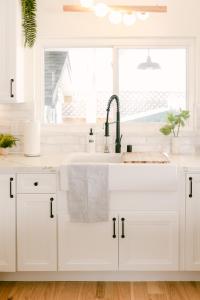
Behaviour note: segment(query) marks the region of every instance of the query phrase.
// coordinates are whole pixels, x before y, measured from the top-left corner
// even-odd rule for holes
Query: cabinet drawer
[[[56,174],[18,174],[17,177],[17,193],[55,193],[56,191]]]

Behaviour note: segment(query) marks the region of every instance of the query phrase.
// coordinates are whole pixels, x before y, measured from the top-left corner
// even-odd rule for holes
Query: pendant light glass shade
[[[92,7],[94,3],[93,4],[93,0],[80,0],[81,7],[82,6],[88,8]]]
[[[129,26],[133,25],[136,21],[136,17],[134,13],[130,14],[127,13],[123,15],[123,21],[124,25]]]
[[[113,24],[120,24],[122,20],[122,16],[121,12],[117,11],[111,11],[109,15],[109,21]]]
[[[94,7],[94,11],[96,16],[101,17],[105,17],[109,11],[109,7],[104,3],[102,2],[97,3]]]
[[[149,12],[137,12],[137,18],[141,21],[145,21],[149,18],[150,14]]]

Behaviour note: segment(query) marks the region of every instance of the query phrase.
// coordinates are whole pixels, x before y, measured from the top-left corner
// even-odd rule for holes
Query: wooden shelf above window
[[[156,5],[152,6],[137,6],[119,5],[111,5],[109,6],[111,10],[119,11],[128,13],[137,12],[141,12],[146,13],[144,12],[157,13],[166,13],[167,11],[167,6]],[[66,12],[76,12],[80,13],[93,12],[93,9],[91,8],[87,8],[83,7],[80,5],[63,5],[63,11]]]

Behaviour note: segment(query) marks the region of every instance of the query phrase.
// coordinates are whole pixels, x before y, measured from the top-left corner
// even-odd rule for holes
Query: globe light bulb
[[[120,24],[122,20],[122,16],[121,12],[117,11],[111,11],[110,15],[109,16],[109,21],[113,24]]]
[[[137,18],[142,21],[144,21],[148,19],[150,15],[149,12],[138,12],[137,14]]]
[[[94,7],[94,11],[96,16],[101,17],[105,17],[107,14],[109,10],[109,7],[104,3],[101,2],[97,3]]]
[[[93,0],[80,0],[81,7],[82,6],[87,8],[91,8],[93,5]]]
[[[136,21],[136,17],[134,13],[129,14],[131,13],[125,13],[123,16],[123,21],[124,25],[129,26],[133,25]]]

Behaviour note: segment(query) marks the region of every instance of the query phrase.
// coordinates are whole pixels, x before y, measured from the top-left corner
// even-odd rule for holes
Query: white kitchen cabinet
[[[200,271],[200,174],[196,173],[186,175],[186,226],[185,249],[185,269],[193,271]]]
[[[91,270],[112,270],[153,271],[158,271],[179,270],[179,227],[178,216],[176,212],[161,212],[138,212],[124,213],[118,216],[113,214],[108,222],[96,223],[71,223],[68,216],[63,214],[59,216],[59,271],[70,270],[80,270],[84,271]],[[114,230],[116,236],[113,237]]]
[[[74,271],[87,271],[118,270],[118,218],[114,215],[110,217],[108,222],[88,223],[80,223],[70,222],[68,215],[60,214],[59,219],[59,271],[65,271],[69,270]]]
[[[178,270],[179,266],[179,232],[178,217],[175,212],[132,212],[128,214],[121,214],[119,218],[119,270],[152,271],[157,271]]]
[[[18,258],[17,267],[17,271],[57,271],[57,236],[56,213],[56,198],[55,194],[18,194],[17,197],[17,260]]]
[[[16,243],[15,232],[16,228],[15,223],[16,218],[15,217],[15,176],[12,174],[0,174],[0,272],[14,272],[16,268],[16,263],[15,259],[16,253]]]
[[[55,192],[57,188],[57,181],[56,174],[48,173],[41,173],[43,174],[33,173],[28,174],[26,173],[22,173],[17,175],[17,193],[21,194],[51,194],[55,193]]]
[[[0,0],[0,38],[1,42],[0,51],[0,103],[10,103],[23,102],[23,89],[24,91],[23,82],[23,47],[21,39],[22,34],[21,19],[21,11],[20,0],[12,1],[14,0]]]

